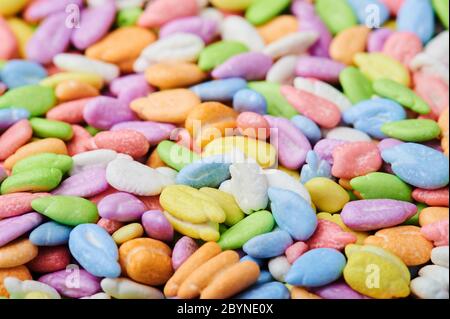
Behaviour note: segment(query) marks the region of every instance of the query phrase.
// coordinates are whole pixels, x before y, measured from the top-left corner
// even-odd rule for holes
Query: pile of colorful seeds
[[[25,299],[93,298],[142,299],[173,298],[190,299],[198,298],[283,299],[449,298],[449,4],[446,0],[65,0],[0,0],[0,298]]]

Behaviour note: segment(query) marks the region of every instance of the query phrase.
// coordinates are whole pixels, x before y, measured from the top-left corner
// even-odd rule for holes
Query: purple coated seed
[[[73,29],[66,27],[67,14],[63,12],[51,15],[42,22],[27,44],[26,51],[28,59],[44,64],[50,63],[57,54],[65,52],[70,43],[70,39]]]
[[[298,60],[295,71],[297,76],[309,78],[313,78],[327,82],[332,83],[337,83],[339,80],[339,76],[341,72],[346,66],[343,64],[326,58],[306,56],[301,56]]]
[[[159,34],[160,38],[164,38],[173,34],[178,33],[191,33],[196,35],[200,37],[206,43],[210,43],[216,36],[218,32],[218,26],[217,22],[211,19],[200,17],[188,17],[184,18],[177,19],[166,24],[161,28]]]
[[[100,283],[100,279],[73,264],[73,268],[59,271],[47,274],[39,278],[39,281],[44,283],[54,288],[63,296],[73,298],[80,298],[93,295],[101,290]]]
[[[289,120],[284,118],[269,116],[264,116],[268,123],[271,129],[271,142],[278,147],[279,160],[282,165],[289,169],[299,169],[305,162],[307,153],[311,150],[311,144],[304,134]]]
[[[367,51],[370,52],[381,52],[383,49],[384,45],[387,40],[394,32],[391,30],[387,28],[381,28],[371,32],[368,38],[367,45]]]
[[[115,125],[109,130],[116,131],[126,129],[137,131],[144,135],[147,139],[150,145],[156,145],[160,142],[169,138],[173,130],[175,130],[176,126],[166,123],[161,123],[149,121],[130,121],[128,122],[123,122]]]
[[[110,83],[110,91],[120,100],[127,104],[136,99],[142,97],[144,97],[156,90],[148,84],[143,74],[134,74],[121,77],[114,80]]]
[[[396,200],[386,199],[375,199],[371,200],[360,200],[347,203],[342,210],[340,215],[345,225],[354,230],[361,231],[368,231],[381,229],[398,225],[402,223],[414,215],[417,211],[417,206],[411,203]]]
[[[145,204],[136,197],[130,194],[122,192],[118,192],[105,197],[98,203],[98,207],[99,215],[104,218],[122,222],[135,221],[140,219],[142,215],[146,210]]]
[[[170,241],[173,239],[174,233],[173,227],[161,211],[157,210],[146,211],[142,216],[142,224],[144,228],[147,235],[152,238],[163,241]]]
[[[92,169],[87,169],[66,179],[59,187],[52,192],[53,195],[62,195],[83,197],[87,198],[95,196],[103,192],[108,189],[109,185],[106,179],[106,172],[105,168],[90,168]]]
[[[318,41],[308,50],[314,56],[328,58],[329,56],[329,48],[333,38],[327,27],[316,13],[313,5],[305,1],[295,1],[292,5],[292,10],[299,20],[299,31],[313,31],[318,33],[319,35]]]
[[[267,73],[271,67],[273,63],[272,58],[262,53],[254,52],[250,52],[248,53],[243,53],[232,57],[219,66],[214,69],[212,73],[212,77],[219,79],[232,78],[236,77],[243,78],[249,81],[256,80],[260,80],[264,79]]]
[[[24,17],[25,17],[27,21],[38,21],[44,19],[53,14],[58,13],[65,12],[66,9],[77,8],[77,10],[82,9],[83,5],[83,0],[48,0],[46,1],[35,1],[30,4],[26,9],[24,13]],[[76,7],[70,7],[71,5]]]
[[[43,219],[42,215],[34,212],[26,214],[19,216],[0,220],[0,247],[1,247],[21,236],[27,232],[33,229],[42,223]]]
[[[83,116],[86,122],[90,125],[96,128],[101,129],[107,130],[111,128],[115,124],[127,121],[132,121],[136,119],[136,116],[126,103],[118,99],[103,96],[99,96],[89,101],[86,105],[83,112]]]
[[[178,240],[173,249],[172,256],[172,265],[174,269],[175,271],[198,249],[198,246],[196,242],[191,238],[187,236],[183,236],[182,238]]]
[[[79,28],[75,28],[71,38],[73,44],[77,49],[83,50],[99,41],[103,36],[107,34],[116,17],[116,9],[114,1],[110,0],[105,0],[101,5],[84,9],[81,13],[81,18],[79,22]]]
[[[354,290],[343,281],[338,281],[322,287],[312,289],[312,292],[325,299],[370,299],[370,298],[361,294]]]

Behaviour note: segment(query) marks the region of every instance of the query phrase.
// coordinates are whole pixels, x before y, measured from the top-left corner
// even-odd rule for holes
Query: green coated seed
[[[124,27],[137,25],[136,24],[140,16],[143,12],[142,8],[134,7],[132,8],[127,8],[120,10],[118,14],[117,13],[116,23],[118,27]]]
[[[376,172],[354,178],[350,182],[350,184],[354,190],[360,193],[363,199],[383,199],[383,198],[403,201],[412,202],[411,194],[412,190],[410,186],[394,175],[385,173]]]
[[[273,228],[275,224],[274,218],[270,212],[263,210],[254,213],[248,216],[230,228],[224,233],[221,236],[218,243],[223,250],[232,249],[237,249],[241,248],[247,241],[256,236],[266,233],[270,232]]]
[[[245,15],[246,19],[251,23],[255,25],[260,25],[265,23],[269,21],[275,17],[287,8],[290,4],[291,0],[258,0],[253,2],[248,8]]]
[[[357,25],[357,18],[355,14],[350,6],[346,0],[317,0],[315,8],[317,13],[333,35],[334,35],[350,27]]]
[[[362,101],[371,99],[374,94],[371,81],[358,69],[355,67],[347,67],[340,73],[339,77],[341,85],[343,89],[344,93],[350,100],[354,104],[358,103]]]
[[[72,126],[64,122],[39,118],[31,118],[30,123],[32,128],[35,136],[43,138],[47,138],[51,137],[60,139],[66,141],[70,140],[73,136],[73,131]]]
[[[94,136],[100,132],[101,132],[101,130],[91,126],[86,126],[85,128],[89,133],[92,136]]]
[[[422,114],[428,114],[431,110],[427,103],[410,89],[409,88],[394,81],[387,79],[381,79],[373,82],[373,86],[374,92],[380,96],[393,100],[417,113]]]
[[[91,223],[95,223],[98,219],[98,211],[96,205],[90,201],[83,198],[72,196],[48,196],[36,199],[32,201],[31,205],[34,210],[42,214],[59,223],[71,226],[76,226],[80,224]]]
[[[437,14],[437,15],[444,26],[448,29],[449,29],[449,1],[447,0],[432,0],[433,7]]]
[[[411,217],[406,221],[402,224],[405,225],[409,225],[420,226],[419,223],[419,218],[420,214],[423,209],[429,207],[425,204],[421,203],[417,203],[416,206],[417,206],[417,210],[416,214]]]
[[[157,148],[157,152],[162,161],[170,167],[175,169],[179,171],[187,165],[201,158],[199,155],[193,152],[188,149],[173,142],[165,140],[158,144]]]
[[[422,142],[429,141],[436,138],[440,135],[441,131],[438,125],[435,121],[427,119],[411,119],[407,120],[404,120],[386,123],[381,127],[381,131],[386,135],[393,138],[408,142]]]
[[[8,91],[2,96],[0,96],[0,109],[11,107],[23,108],[27,109],[32,117],[37,116],[43,115],[57,103],[53,88],[36,85],[30,85],[13,89]]]
[[[238,54],[247,52],[248,48],[243,44],[239,42],[235,41],[220,41],[206,47],[201,53],[199,59],[198,66],[204,71],[209,71],[213,69],[217,66],[223,63],[231,57]]]
[[[220,207],[225,211],[226,217],[225,224],[231,226],[237,223],[242,220],[245,216],[241,209],[237,204],[233,196],[227,193],[214,188],[205,187],[200,189],[200,192],[204,193],[218,203]]]
[[[72,167],[73,161],[71,157],[66,155],[62,155],[51,153],[42,153],[27,157],[17,162],[14,166],[12,170],[13,175],[21,173],[29,170],[33,170],[39,168],[55,168],[60,170],[63,175],[69,171]]]
[[[228,229],[228,227],[224,224],[219,224],[219,233],[221,234],[225,233]]]
[[[298,113],[293,107],[280,92],[280,84],[262,81],[260,82],[252,82],[248,83],[248,87],[253,90],[263,95],[267,102],[267,106],[268,114],[274,116],[284,117],[290,119]]]
[[[347,194],[348,193],[350,200],[351,201],[358,200],[358,198],[353,191],[349,190],[346,190]]]
[[[50,191],[55,188],[60,184],[62,178],[62,174],[60,170],[55,168],[36,168],[36,169],[25,171],[11,176],[4,180],[1,186],[1,193],[6,194],[20,192],[43,192]]]

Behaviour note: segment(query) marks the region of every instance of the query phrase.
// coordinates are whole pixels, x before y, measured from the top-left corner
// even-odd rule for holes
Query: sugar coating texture
[[[398,298],[449,299],[449,7],[448,0],[255,0],[96,0],[0,0],[0,298],[23,299],[168,299],[394,299]]]

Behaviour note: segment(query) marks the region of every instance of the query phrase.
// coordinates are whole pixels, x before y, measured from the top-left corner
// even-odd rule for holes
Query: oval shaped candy
[[[400,105],[391,100],[378,98],[375,98],[370,100],[366,100],[358,103],[343,113],[343,118],[346,123],[352,124],[355,128],[368,134],[376,138],[384,138],[386,135],[382,132],[381,127],[386,123],[402,120],[406,119],[406,113]]]
[[[348,260],[343,272],[346,283],[354,290],[364,295],[374,298],[383,299],[405,297],[410,294],[409,283],[410,285],[410,274],[407,267],[400,258],[380,247],[368,245],[348,245],[346,248],[346,253]]]
[[[84,268],[94,276],[114,278],[119,276],[121,272],[120,266],[117,261],[119,256],[117,247],[114,241],[108,233],[104,229],[97,225],[91,224],[82,224],[84,225],[79,225],[72,230],[69,239],[69,248],[72,255],[80,264]]]
[[[164,297],[161,291],[155,288],[135,282],[126,278],[104,278],[100,283],[102,288],[107,294],[116,299],[163,299]]]
[[[284,118],[266,115],[265,118],[269,124],[272,132],[271,137],[271,142],[278,147],[278,155],[280,163],[285,167],[289,169],[297,169],[303,165],[306,159],[307,152],[311,150],[311,146],[308,140],[298,128],[290,121]]]
[[[441,129],[435,121],[426,119],[410,119],[408,120],[404,120],[386,123],[381,127],[381,131],[388,136],[394,138],[407,142],[422,142],[429,141],[439,136],[441,132]]]
[[[152,238],[155,239],[168,242],[172,241],[174,234],[173,227],[161,211],[157,210],[151,210],[146,212],[142,216],[142,225],[144,228],[147,235]]]
[[[105,197],[98,203],[97,208],[98,206],[99,215],[104,218],[111,219],[117,221],[126,222],[131,221],[138,220],[146,210],[146,205],[136,197],[130,194],[121,192],[116,193],[112,194]]]
[[[328,212],[332,213],[340,211],[344,206],[350,199],[348,194],[341,186],[330,179],[322,177],[317,177],[308,181],[305,185],[306,188],[311,195],[311,199],[317,209],[321,211]]]
[[[157,171],[145,165],[127,158],[118,157],[109,163],[106,170],[106,179],[111,186],[120,191],[131,193],[135,195],[146,196],[160,195],[163,185],[160,175]]]
[[[38,255],[38,247],[32,244],[28,239],[22,238],[9,243],[6,245],[0,248],[0,269],[7,268],[17,267],[18,266],[23,265],[32,260]]]
[[[6,108],[4,109],[0,109],[0,128],[1,130],[5,130],[11,127],[15,124],[19,122],[24,119],[29,119],[30,115],[29,111],[23,108]],[[3,155],[3,151],[1,156],[5,158],[5,155]],[[2,143],[4,143],[3,140]]]
[[[218,33],[218,23],[213,20],[198,16],[196,17],[192,17],[180,18],[172,21],[166,24],[161,28],[158,35],[162,38],[178,32],[187,33],[192,33],[200,37],[206,43],[210,43]]]
[[[293,241],[291,237],[288,232],[282,230],[276,229],[274,231],[256,236],[246,242],[243,246],[243,250],[250,256],[256,258],[269,258],[278,256],[282,255],[287,248],[292,245]]]
[[[278,226],[289,233],[293,239],[303,241],[312,236],[317,226],[317,219],[315,213],[307,201],[305,200],[297,194],[288,190],[274,187],[270,187],[268,190],[268,195],[271,202],[271,211]]]
[[[236,78],[231,78],[206,82],[191,87],[191,90],[203,101],[215,101],[222,102],[231,101],[236,93],[243,89],[247,87],[247,83],[244,79],[235,77]]]
[[[223,233],[221,234],[220,239],[218,243],[222,248],[224,250],[233,249],[237,249],[241,248],[247,241],[259,235],[270,232],[273,228],[275,223],[273,218],[271,214],[267,211],[258,211],[248,216],[228,229]]]
[[[174,246],[172,253],[172,265],[174,270],[176,271],[191,255],[195,253],[195,251],[199,248],[196,242],[191,238],[187,236],[184,236],[178,240]]]
[[[282,86],[281,91],[286,98],[300,113],[309,118],[323,128],[332,128],[338,125],[341,119],[340,111],[336,105],[327,100],[303,90],[298,90],[289,86]]]
[[[354,63],[358,66],[360,70],[369,80],[373,81],[381,79],[388,79],[394,81],[409,88],[411,79],[408,70],[399,62],[388,56],[381,53],[374,52],[376,53],[359,53],[354,56]]]
[[[247,8],[245,17],[250,22],[255,25],[259,25],[264,23],[270,20],[285,9],[290,4],[290,0],[282,0],[274,2],[269,0],[264,0],[262,1],[252,2],[248,8]]]
[[[344,255],[335,249],[325,248],[316,248],[318,249],[313,249],[300,256],[294,263],[286,276],[286,282],[292,285],[308,287],[318,287],[326,285],[334,281],[340,277],[345,266],[346,262]]]
[[[36,213],[29,213],[23,215],[6,219],[0,220],[0,247],[10,242],[28,232],[36,227],[43,221],[42,216]]]
[[[433,9],[431,2],[427,1],[415,0],[405,0],[398,13],[396,23],[398,30],[403,31],[409,31],[414,33],[418,35],[422,41],[424,43],[428,42],[434,34],[435,24],[434,14]]]
[[[98,218],[98,214],[97,207],[91,202],[83,198],[71,196],[48,196],[35,199],[31,202],[32,208],[38,212],[50,218],[59,223],[70,226],[74,226],[87,223],[95,223]]]
[[[183,62],[195,62],[204,48],[204,42],[199,36],[189,33],[176,33],[165,38],[161,38],[153,44],[154,36],[152,32],[152,40],[147,47],[137,53],[141,55],[134,63],[133,68],[135,72],[143,72],[151,65],[155,63],[164,62],[180,61]],[[138,46],[137,48],[130,48],[134,50],[139,49]]]
[[[38,84],[42,78],[47,77],[47,71],[39,64],[31,61],[21,60],[11,60],[2,67],[1,72],[1,77],[2,81],[9,89],[13,89],[22,86]]]
[[[56,104],[56,97],[52,88],[39,85],[27,85],[7,91],[6,93],[0,96],[0,110],[6,108],[13,107],[26,109],[30,114],[30,116],[42,116]]]
[[[431,110],[427,103],[418,96],[410,89],[404,85],[398,83],[392,80],[388,79],[379,79],[373,82],[373,86],[374,92],[379,95],[395,101],[404,106],[420,114],[428,114]]]
[[[431,257],[431,251],[433,247],[432,243],[423,237],[420,231],[420,228],[415,226],[397,226],[399,227],[387,228],[376,232],[375,235],[367,237],[364,241],[365,245],[369,245],[378,246],[390,251],[402,259],[407,266],[414,266],[427,263]]]
[[[345,94],[352,103],[357,103],[365,100],[369,100],[373,94],[372,84],[368,78],[356,67],[347,67],[340,72],[339,76],[339,80]]]
[[[12,170],[13,175],[27,171],[32,170],[39,168],[54,168],[60,170],[64,174],[71,170],[74,161],[70,156],[52,153],[43,153],[31,156],[30,156],[19,161],[15,164]]]
[[[72,228],[52,221],[42,224],[37,227],[30,233],[29,238],[32,243],[38,246],[56,246],[65,244],[68,242],[70,233]]]
[[[205,71],[209,71],[220,65],[230,58],[238,54],[243,53],[248,51],[248,49],[245,45],[240,42],[234,41],[228,41],[220,41],[206,47],[200,54],[198,64],[201,70]]]
[[[57,187],[61,181],[62,177],[62,174],[60,170],[53,168],[37,168],[35,169],[22,172],[11,176],[7,178],[2,182],[0,190],[2,194],[7,194],[11,193],[29,191],[34,192],[38,192],[49,191]]]
[[[411,187],[395,175],[379,172],[373,172],[366,175],[353,178],[350,182],[351,187],[360,194],[363,199],[391,199],[409,202],[412,201],[411,193],[412,191]]]
[[[354,230],[363,231],[375,230],[398,225],[404,222],[414,215],[417,211],[416,205],[406,202],[388,199],[375,199],[371,200],[360,200],[347,203],[342,210],[341,217],[345,225]]]
[[[194,188],[183,185],[173,185],[165,188],[161,194],[160,199],[161,206],[168,212],[176,217],[189,222],[200,224],[209,221],[222,223],[225,219],[225,213],[219,205],[203,193]]]
[[[347,1],[343,0],[320,0],[316,2],[315,6],[317,13],[333,34],[335,34],[343,30],[353,26],[357,24],[357,18],[351,7]]]
[[[170,257],[172,252],[170,248],[167,245],[160,241],[148,238],[138,238],[129,241],[120,246],[119,255],[119,260],[125,275],[136,281],[144,284],[157,286],[165,284],[173,274],[173,271]]]
[[[45,283],[50,286],[57,290],[61,295],[73,298],[78,298],[92,295],[100,291],[99,279],[91,274],[87,271],[83,269],[77,269],[78,273],[78,285],[67,285],[66,283],[71,280],[71,277],[76,269],[70,268],[69,267],[69,271],[62,270],[45,275],[39,278],[39,281]]]
[[[211,74],[214,78],[220,79],[237,77],[245,79],[248,81],[264,79],[272,64],[272,58],[266,54],[254,52],[249,52],[236,55],[228,59],[213,70]]]
[[[238,15],[229,15],[222,21],[221,26],[221,36],[223,40],[230,41],[236,41],[241,43],[245,45],[250,51],[257,52],[262,51],[265,45],[263,39],[260,35],[257,30],[249,21],[242,17]]]
[[[186,166],[194,162],[195,161],[200,160],[200,156],[189,149],[173,142],[166,140],[159,143],[157,147],[157,152],[159,156],[164,163],[170,167],[180,171]]]
[[[333,161],[332,172],[333,176],[341,178],[350,179],[358,176],[362,176],[372,172],[378,171],[382,165],[382,159],[378,148],[373,142],[350,142],[336,147],[333,151]]]
[[[411,185],[425,189],[437,189],[446,186],[449,182],[449,176],[448,172],[449,166],[449,160],[444,154],[429,147],[420,144],[410,143],[404,143],[385,150],[381,154],[384,161],[390,164],[393,171],[399,178]]]
[[[236,149],[253,159],[263,168],[267,168],[273,166],[276,161],[276,149],[270,144],[260,140],[255,140],[255,139],[242,136],[227,136],[222,138],[217,138],[207,144],[203,151],[203,156],[222,155],[230,153]]]
[[[52,191],[52,194],[57,195],[66,195],[82,197],[92,197],[101,193],[106,190],[109,186],[106,180],[106,170],[103,168],[94,168],[75,174],[63,181],[60,186],[56,189]]]
[[[286,286],[279,282],[267,282],[269,283],[260,284],[255,286],[236,296],[236,299],[290,299],[289,291]]]

